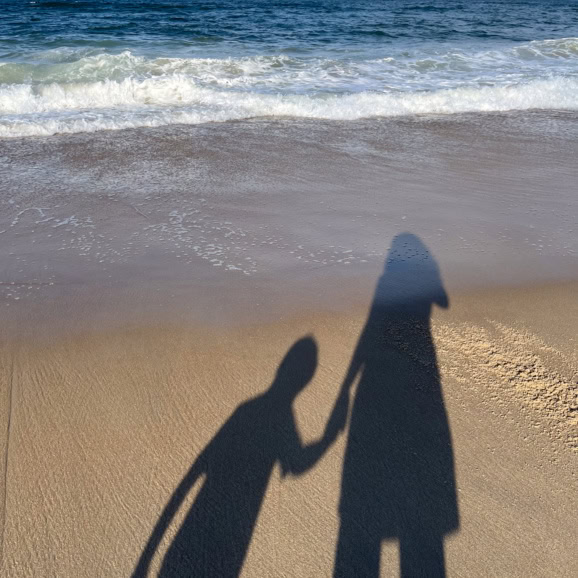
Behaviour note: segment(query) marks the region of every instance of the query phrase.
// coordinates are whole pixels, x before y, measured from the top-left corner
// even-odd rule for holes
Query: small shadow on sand
[[[280,365],[273,383],[268,390],[238,407],[195,461],[166,506],[143,552],[133,575],[135,578],[147,575],[153,557],[176,512],[197,480],[204,475],[205,480],[184,521],[164,557],[159,576],[172,578],[185,576],[204,577],[235,577],[240,573],[273,467],[279,461],[283,475],[303,473],[315,464],[335,439],[345,422],[347,409],[345,405],[333,412],[321,440],[310,445],[302,446],[296,427],[292,407],[294,399],[313,377],[317,366],[317,344],[311,337],[305,337],[292,346]]]

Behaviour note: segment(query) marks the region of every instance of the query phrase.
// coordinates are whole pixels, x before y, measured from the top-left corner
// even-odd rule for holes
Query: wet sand
[[[164,575],[185,575],[203,558],[195,553],[204,538],[218,535],[246,576],[331,576],[338,549],[342,576],[361,564],[366,576],[376,555],[382,576],[393,575],[400,564],[438,564],[441,541],[448,575],[575,576],[576,488],[577,289],[576,117],[539,113],[351,123],[252,122],[2,142],[0,247],[2,324],[0,328],[2,460],[2,575],[128,576],[139,566]],[[319,350],[306,363],[282,360],[292,346],[307,335]],[[346,425],[343,429],[336,406],[346,374],[354,366]],[[205,575],[223,574],[223,560],[205,567]],[[365,558],[353,546],[376,542]],[[203,548],[212,554],[220,548],[208,539]],[[404,230],[420,238],[412,245]]]
[[[347,122],[258,121],[9,140],[0,141],[0,264],[4,313],[21,330],[25,314],[35,328],[47,326],[50,336],[61,326],[94,325],[96,317],[106,324],[181,321],[222,325],[272,321],[281,315],[298,313],[304,305],[341,311],[365,299],[367,288],[379,275],[392,238],[405,230],[419,236],[439,263],[448,292],[571,280],[578,278],[578,212],[576,204],[578,117],[575,113],[488,114]]]

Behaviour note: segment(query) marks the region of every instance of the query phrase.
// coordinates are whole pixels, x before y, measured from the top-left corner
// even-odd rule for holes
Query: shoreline
[[[0,331],[0,345],[21,344],[41,347],[47,343],[56,343],[102,335],[130,332],[179,331],[214,335],[228,335],[308,318],[362,318],[370,302],[377,278],[364,277],[342,279],[333,287],[329,287],[326,280],[315,283],[293,294],[291,299],[280,300],[278,293],[262,291],[257,303],[253,298],[257,289],[250,285],[244,302],[237,303],[219,314],[195,311],[184,296],[189,295],[193,302],[198,302],[197,287],[176,297],[172,293],[170,302],[159,303],[157,296],[158,291],[140,292],[133,287],[125,291],[110,289],[100,294],[66,295],[56,299],[35,298],[27,302],[15,302],[3,310],[3,325]],[[533,308],[544,307],[560,320],[556,323],[549,323],[545,314],[536,315],[537,328],[545,335],[553,339],[563,348],[566,343],[569,351],[576,340],[568,329],[560,331],[561,311],[568,310],[568,319],[564,320],[563,327],[569,322],[576,307],[571,297],[578,291],[578,281],[570,280],[494,285],[448,291],[452,304],[451,311],[444,314],[461,321],[467,321],[470,310],[481,319],[485,311],[531,325]],[[511,312],[505,307],[507,303],[515,304]],[[561,333],[566,335],[565,340],[557,338]]]
[[[17,326],[25,319],[49,326],[65,316],[96,318],[119,314],[128,321],[149,323],[164,316],[197,324],[227,324],[229,320],[266,322],[307,309],[347,310],[352,304],[364,302],[368,290],[380,274],[392,239],[406,231],[420,237],[439,266],[443,282],[451,293],[578,280],[578,209],[575,196],[578,115],[567,113],[498,114],[490,113],[451,118],[334,122],[243,121],[228,124],[73,135],[0,144],[0,178],[4,183],[0,204],[0,311]]]

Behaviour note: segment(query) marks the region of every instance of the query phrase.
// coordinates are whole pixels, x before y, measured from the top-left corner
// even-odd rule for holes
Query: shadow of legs
[[[400,567],[400,578],[413,578],[422,577],[441,578],[445,577],[445,567],[443,537],[432,533],[423,532],[418,529],[414,532],[409,533],[400,537],[399,547]]]
[[[378,536],[369,536],[364,529],[354,527],[357,525],[355,521],[348,521],[343,520],[340,529],[335,562],[334,575],[335,578],[355,577],[378,577],[380,569],[380,540]]]

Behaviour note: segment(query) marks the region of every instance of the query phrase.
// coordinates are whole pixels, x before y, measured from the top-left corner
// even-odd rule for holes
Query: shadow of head
[[[383,274],[379,282],[376,293],[376,299],[380,304],[400,306],[406,309],[419,308],[425,305],[435,304],[443,308],[449,308],[449,301],[444,288],[438,265],[430,250],[419,237],[412,233],[404,232],[394,237],[385,261]]]
[[[318,347],[316,342],[312,337],[308,336],[297,341],[289,350],[280,364],[273,384],[271,389],[278,395],[292,399],[296,397],[306,386],[310,382],[314,375],[317,367],[318,359]]]

